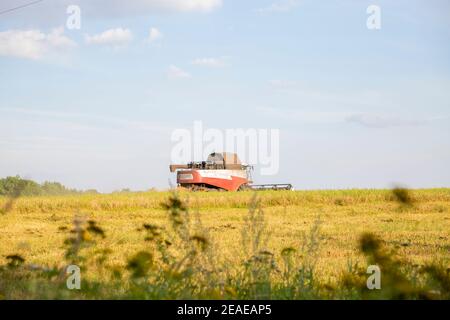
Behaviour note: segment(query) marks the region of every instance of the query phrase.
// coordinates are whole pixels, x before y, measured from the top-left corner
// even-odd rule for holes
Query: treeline
[[[95,190],[90,190],[82,191],[75,189],[71,189],[66,187],[60,183],[56,182],[52,182],[46,181],[40,184],[32,180],[24,179],[19,176],[11,176],[4,178],[0,179],[0,195],[5,196],[11,196],[15,197],[20,196],[48,195],[66,195],[70,194],[91,193],[99,193]]]

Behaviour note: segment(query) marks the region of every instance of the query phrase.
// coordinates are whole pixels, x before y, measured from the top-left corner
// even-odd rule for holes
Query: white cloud
[[[262,13],[286,12],[288,12],[296,7],[300,4],[300,0],[279,0],[269,5],[269,6],[257,9],[257,12]]]
[[[36,29],[28,30],[11,30],[0,32],[0,55],[6,56],[17,57],[36,60],[44,58],[50,55],[61,53],[77,46],[75,42],[64,35],[64,29],[60,27],[54,29],[48,34]]]
[[[354,114],[346,118],[346,121],[356,123],[366,127],[375,128],[397,127],[402,126],[416,126],[426,124],[430,119],[413,119],[408,117],[392,116],[363,113],[361,114]]]
[[[115,127],[120,128],[125,127],[163,133],[167,133],[172,128],[167,126],[158,124],[153,122],[149,122],[139,119],[128,119],[109,116],[84,113],[73,112],[55,111],[38,109],[16,108],[0,108],[1,113],[9,113],[21,115],[21,119],[26,120],[27,116],[35,122],[40,122],[40,120],[59,121],[63,121],[63,123],[68,123],[77,124],[84,128],[90,128],[96,124],[98,125],[103,124],[107,124],[111,127]]]
[[[296,123],[315,124],[329,124],[340,123],[344,122],[346,118],[353,114],[348,112],[318,111],[314,111],[302,109],[283,108],[267,107],[258,107],[258,113],[273,119],[277,118],[291,121],[295,121]]]
[[[190,78],[191,76],[190,74],[183,70],[179,68],[174,65],[171,65],[168,70],[168,72],[167,74],[169,79],[177,79]]]
[[[298,83],[294,81],[286,80],[274,79],[276,80],[270,80],[269,83],[271,86],[277,89],[283,89],[294,88],[298,86]]]
[[[209,67],[217,68],[218,67],[223,67],[227,66],[226,58],[225,57],[215,58],[209,57],[211,58],[200,58],[194,59],[191,63],[194,65]]]
[[[147,7],[159,8],[165,10],[191,12],[189,11],[209,12],[218,8],[222,6],[222,0],[141,0],[140,2]]]
[[[97,19],[120,18],[124,18],[153,15],[159,13],[208,13],[218,9],[222,6],[223,0],[132,0],[128,1],[118,0],[60,0],[56,1],[43,1],[27,9],[14,11],[14,14],[2,15],[2,21],[6,20],[16,26],[31,24],[35,26],[48,27],[60,22],[64,15],[68,6],[75,4],[81,8],[83,17],[88,17],[91,22]],[[15,7],[19,4],[28,1],[8,0],[1,0],[1,8],[4,9]]]
[[[387,114],[358,113],[346,111],[314,111],[302,109],[263,107],[258,108],[259,113],[271,118],[277,118],[308,124],[327,124],[350,123],[355,123],[368,128],[384,128],[395,127],[416,126],[425,125],[438,120],[446,120],[449,118],[444,116],[426,117],[422,118],[412,117],[395,114],[391,115]]]
[[[114,29],[110,29],[103,32],[99,34],[93,35],[92,36],[88,35],[85,36],[85,40],[87,44],[101,45],[122,46],[126,45],[132,40],[133,36],[130,30],[121,28],[116,28]]]
[[[148,40],[150,42],[154,42],[162,39],[163,37],[163,35],[157,28],[153,27],[151,28],[150,28]]]

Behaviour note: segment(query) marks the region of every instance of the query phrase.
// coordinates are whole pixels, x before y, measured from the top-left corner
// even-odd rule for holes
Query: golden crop
[[[181,203],[166,202],[171,198],[172,192],[121,193],[102,195],[84,195],[40,197],[20,197],[11,204],[9,199],[0,198],[0,207],[9,207],[0,217],[0,265],[5,265],[11,260],[8,256],[17,255],[25,261],[20,263],[59,269],[67,265],[67,240],[75,217],[88,225],[82,239],[96,243],[79,250],[85,258],[86,280],[109,283],[112,273],[117,272],[121,277],[145,273],[141,268],[140,262],[147,268],[164,269],[158,245],[167,245],[167,252],[181,260],[179,269],[170,268],[170,277],[182,277],[184,265],[190,263],[184,252],[214,252],[205,257],[195,256],[206,269],[210,263],[215,269],[214,277],[229,277],[240,272],[236,267],[251,258],[262,270],[272,263],[269,279],[275,284],[285,281],[286,272],[294,274],[299,263],[304,266],[310,261],[317,279],[331,287],[337,286],[344,272],[352,266],[365,264],[364,256],[359,247],[359,240],[362,234],[372,233],[381,239],[384,246],[394,249],[396,256],[409,265],[422,266],[438,262],[448,267],[450,260],[450,189],[445,189],[409,190],[407,203],[398,198],[401,193],[388,190],[285,191],[237,192],[177,192]],[[223,284],[223,288],[216,293],[208,291],[210,298],[223,297],[224,292],[240,291],[236,284]],[[169,236],[170,229],[179,239]],[[292,258],[292,270],[286,269]],[[112,272],[100,272],[100,268],[106,268]],[[0,294],[2,294],[2,284],[0,279]],[[130,288],[128,282],[122,289]],[[176,228],[192,228],[186,231]],[[10,297],[21,296],[17,292]]]

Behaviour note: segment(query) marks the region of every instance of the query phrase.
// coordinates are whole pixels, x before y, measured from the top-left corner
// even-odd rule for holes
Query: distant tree
[[[51,182],[47,181],[41,184],[31,180],[24,179],[17,175],[18,176],[11,176],[1,179],[0,180],[0,195],[16,197],[21,196],[49,195],[59,195],[79,193],[81,192],[79,190],[66,188],[65,186],[60,183],[56,182]],[[90,190],[86,192],[97,193],[97,190]]]
[[[91,194],[99,194],[99,192],[95,189],[87,189],[89,190],[85,190],[84,193]]]
[[[78,193],[78,191],[74,189],[69,189],[60,183],[56,182],[51,182],[47,181],[42,184],[42,189],[44,194],[51,195],[61,195],[65,194]]]
[[[42,190],[39,184],[31,180],[23,179],[18,176],[12,177],[12,176],[4,178],[5,179],[0,179],[0,195],[14,196],[27,195],[38,195],[42,194]]]
[[[116,190],[112,191],[112,193],[129,193],[133,192],[131,189],[127,188],[122,188],[124,189]]]

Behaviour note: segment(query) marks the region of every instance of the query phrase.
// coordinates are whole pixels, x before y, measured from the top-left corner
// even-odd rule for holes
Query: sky
[[[125,188],[140,190],[169,187],[175,177],[168,169],[174,144],[170,137],[176,129],[192,129],[195,121],[201,121],[204,128],[229,129],[278,129],[280,133],[279,148],[279,171],[272,175],[261,175],[255,162],[255,183],[292,183],[296,189],[385,188],[401,185],[413,188],[450,187],[450,3],[446,1],[283,0],[240,1],[234,0],[138,0],[130,1],[46,0],[9,12],[3,11],[32,2],[25,0],[3,0],[0,7],[0,45],[0,177],[18,175],[38,181],[58,181],[70,187],[108,192]],[[76,4],[80,9],[80,29],[67,28],[67,7]],[[371,4],[380,8],[380,29],[369,29],[367,9]]]

